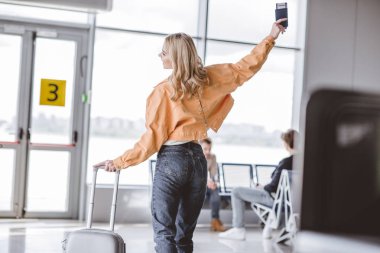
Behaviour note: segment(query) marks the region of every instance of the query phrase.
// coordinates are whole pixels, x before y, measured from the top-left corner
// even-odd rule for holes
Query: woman
[[[196,140],[207,138],[207,131],[210,127],[216,132],[231,109],[233,104],[233,100],[230,94],[238,87],[248,80],[262,67],[280,32],[286,31],[284,27],[279,24],[287,19],[280,19],[273,24],[270,34],[246,56],[235,64],[222,64],[203,67],[191,37],[182,33],[173,34],[166,37],[164,43],[162,51],[159,55],[165,69],[173,69],[172,73],[168,78],[157,85],[147,99],[146,118],[146,131],[132,149],[128,150],[121,156],[113,160],[107,160],[94,166],[104,166],[106,171],[113,171],[127,168],[142,162],[158,151],[155,176],[153,181],[152,198],[152,219],[156,252],[193,252],[192,236],[204,200],[207,180],[207,163],[200,146]]]

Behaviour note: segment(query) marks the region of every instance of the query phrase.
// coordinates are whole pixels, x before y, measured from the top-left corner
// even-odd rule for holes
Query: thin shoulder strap
[[[199,105],[200,105],[203,118],[205,127],[206,129],[206,133],[208,129],[208,124],[207,119],[205,115],[204,110],[200,97],[199,92],[197,92],[198,102],[199,100]]]

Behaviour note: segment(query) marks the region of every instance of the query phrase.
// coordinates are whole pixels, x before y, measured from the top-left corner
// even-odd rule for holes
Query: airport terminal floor
[[[167,34],[184,32],[193,39],[201,64],[208,67],[211,85],[217,64],[226,63],[236,75],[222,79],[218,86],[226,90],[225,98],[208,104],[208,96],[200,94],[191,111],[176,105],[167,110],[190,115],[199,110],[189,122],[200,122],[207,130],[219,120],[223,125],[218,132],[209,131],[206,135],[213,139],[212,152],[216,156],[211,184],[220,206],[214,205],[210,193],[201,211],[193,237],[195,253],[294,253],[380,253],[380,76],[380,51],[376,42],[380,40],[380,9],[380,0],[330,0],[286,0],[285,4],[275,0],[24,0],[0,0],[0,253],[64,253],[65,238],[72,232],[85,228],[86,213],[95,223],[94,228],[108,229],[109,207],[113,205],[115,230],[124,240],[127,253],[141,253],[154,252],[151,206],[154,191],[157,155],[120,173],[120,187],[113,187],[114,182],[119,182],[119,175],[96,170],[91,166],[107,159],[114,159],[133,146],[145,130],[145,115],[154,115],[147,109],[147,98],[157,84],[172,74],[163,60],[164,53],[172,56],[166,42]],[[210,228],[210,217],[219,217],[227,229],[244,205],[237,208],[231,198],[239,199],[233,191],[239,187],[260,189],[269,198],[261,188],[271,183],[289,150],[282,142],[281,133],[289,128],[297,129],[300,138],[295,138],[291,170],[284,169],[277,183],[273,204],[266,206],[255,198],[248,198],[244,215],[247,232],[245,241],[220,239]],[[274,22],[277,6],[287,10],[289,5],[288,27],[285,33],[280,34],[267,57],[270,44],[266,38]],[[91,246],[99,252],[101,243],[109,253],[109,244],[93,238],[77,239],[80,253],[86,253],[81,248]],[[234,108],[228,110],[231,88],[224,84],[235,78],[237,83],[254,74],[253,78],[233,92]],[[252,61],[253,66],[240,68],[260,49],[265,44],[265,65]],[[274,229],[272,239],[263,239],[261,222]],[[210,113],[219,106],[229,116]],[[261,70],[256,74],[247,70],[256,69],[259,64]],[[147,123],[165,129],[160,122]],[[96,184],[96,197],[90,190]],[[220,216],[212,214],[214,209],[220,211]],[[158,112],[153,118],[164,118]],[[156,210],[171,212],[161,207]]]
[[[59,220],[25,219],[19,220],[9,219],[0,220],[0,252],[5,253],[62,253],[62,243],[66,233],[85,227],[85,223],[78,222],[73,220]],[[247,238],[245,241],[223,240],[218,238],[218,233],[211,232],[209,226],[203,226],[201,225],[196,228],[194,235],[194,252],[201,253],[225,253],[229,252],[240,253],[247,252],[264,253],[287,253],[294,252],[294,247],[290,245],[278,244],[271,240],[263,240],[261,236],[261,227],[249,227],[246,234]],[[154,252],[154,246],[152,229],[150,225],[146,224],[134,225],[116,224],[115,229],[123,238],[126,244],[126,253],[149,253]],[[109,224],[99,223],[94,225],[97,227],[107,229]]]

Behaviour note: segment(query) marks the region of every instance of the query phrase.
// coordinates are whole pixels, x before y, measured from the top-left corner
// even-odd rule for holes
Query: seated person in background
[[[285,149],[289,152],[290,156],[281,160],[271,175],[271,182],[264,186],[258,186],[254,188],[240,187],[234,188],[231,195],[233,216],[233,228],[225,232],[219,234],[219,238],[224,239],[241,240],[245,240],[244,216],[245,206],[245,201],[255,203],[257,203],[268,206],[272,206],[274,201],[273,193],[276,193],[280,178],[283,169],[292,170],[293,155],[297,152],[294,148],[294,142],[298,133],[294,130],[291,129],[280,135],[283,142]],[[271,236],[271,229],[267,225],[263,232],[263,237],[268,240]]]
[[[207,189],[206,196],[209,200],[210,205],[211,209],[211,218],[212,216],[211,225],[211,230],[214,231],[221,232],[225,231],[223,224],[219,218],[220,203],[220,199],[218,186],[219,182],[218,173],[218,169],[215,154],[211,154],[212,142],[210,138],[207,138],[200,141],[203,151],[207,161],[208,178],[207,183]]]

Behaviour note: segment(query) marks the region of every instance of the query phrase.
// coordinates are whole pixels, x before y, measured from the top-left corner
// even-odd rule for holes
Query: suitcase
[[[114,232],[114,228],[116,208],[117,196],[119,180],[120,171],[119,170],[115,172],[115,179],[113,195],[111,212],[110,219],[110,230],[102,229],[92,229],[92,220],[94,205],[94,200],[98,168],[94,167],[93,172],[93,180],[91,192],[90,204],[88,212],[87,221],[87,229],[82,229],[69,233],[62,245],[64,252],[69,253],[102,253],[106,252],[113,253],[125,253],[125,244],[123,238],[118,234]]]

